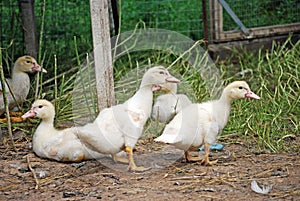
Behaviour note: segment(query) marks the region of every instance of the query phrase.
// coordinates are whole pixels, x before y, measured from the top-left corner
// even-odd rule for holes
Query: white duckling
[[[78,130],[78,136],[83,143],[92,150],[102,153],[108,154],[112,154],[114,161],[125,162],[123,159],[119,158],[116,154],[121,151],[126,151],[128,156],[129,161],[128,171],[145,171],[149,169],[141,166],[140,167],[136,166],[133,157],[133,148],[142,134],[143,128],[151,114],[153,97],[153,91],[160,90],[165,82],[173,82],[178,84],[179,80],[169,74],[169,73],[163,66],[155,66],[157,67],[150,68],[143,76],[139,89],[132,97],[122,104],[117,105],[110,108],[107,108],[101,111],[93,123],[87,124]]]
[[[77,132],[77,128],[73,127],[61,130],[57,130],[53,125],[54,120],[55,116],[55,111],[54,107],[52,103],[48,101],[43,99],[39,99],[34,102],[31,109],[26,113],[21,118],[37,117],[42,120],[34,133],[32,142],[33,146],[33,150],[39,157],[43,158],[52,159],[57,161],[66,162],[77,162],[81,161],[85,159],[92,159],[98,157],[99,154],[87,149],[80,141],[75,134]]]
[[[235,81],[227,86],[223,91],[220,99],[206,102],[199,104],[191,104],[178,113],[169,124],[166,125],[162,135],[154,140],[158,142],[162,142],[174,145],[177,148],[184,150],[186,161],[200,161],[200,157],[194,157],[189,154],[189,150],[198,149],[203,143],[205,148],[205,157],[200,164],[207,165],[214,165],[217,161],[210,162],[209,159],[210,144],[215,143],[218,133],[224,128],[228,121],[231,107],[231,103],[235,100],[242,98],[247,98],[260,99],[260,97],[253,93],[246,82],[242,81]]]
[[[189,99],[185,94],[176,94],[177,92],[177,84],[175,83],[166,83],[165,85],[164,83],[162,90],[163,90],[167,93],[159,96],[157,98],[154,104],[152,111],[152,116],[151,114],[152,119],[161,122],[167,122],[171,120],[175,115],[176,114],[184,108],[192,103]]]
[[[29,72],[40,71],[47,72],[46,70],[41,68],[41,67],[32,56],[23,56],[19,58],[18,58],[15,63],[13,69],[12,67],[11,79],[7,79],[7,83],[9,86],[14,96],[14,99],[13,97],[9,90],[8,86],[6,85],[5,84],[6,89],[8,102],[9,106],[9,109],[12,109],[23,102],[24,102],[29,92],[30,86],[30,79],[27,73]],[[4,106],[4,102],[2,94],[0,94],[0,115],[2,115],[3,114],[5,110]],[[0,83],[0,93],[2,93],[2,87]]]

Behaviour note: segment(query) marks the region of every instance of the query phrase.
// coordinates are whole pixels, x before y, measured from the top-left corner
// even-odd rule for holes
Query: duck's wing
[[[86,124],[85,126],[79,127],[77,128],[76,133],[80,141],[88,148],[98,152],[103,153],[113,154],[119,152],[124,144],[124,138],[123,134],[120,130],[115,118],[114,112],[113,112],[112,108],[107,108],[102,110],[97,117],[93,123]]]
[[[182,121],[183,113],[181,112],[179,112],[166,126],[162,134],[162,135],[155,139],[154,140],[154,141],[167,143],[170,144],[174,144],[179,142],[182,141],[182,136],[180,130],[182,125]]]
[[[5,90],[8,94],[9,92],[9,88],[5,82]],[[3,87],[0,81],[0,93],[4,92],[3,91]],[[9,83],[9,80],[6,81]]]
[[[178,101],[178,107],[176,109],[176,113],[177,113],[181,110],[189,105],[193,104],[192,103],[190,99],[184,94],[179,94],[177,95]]]
[[[154,104],[152,111],[152,115],[151,115],[154,120],[157,120],[161,122],[168,122],[175,114],[176,107],[178,102],[176,96],[177,95],[169,94],[163,94],[157,98]]]
[[[44,143],[44,149],[47,153],[48,157],[54,159],[58,161],[80,161],[84,159],[86,154],[85,153],[83,145],[82,145],[78,139],[74,134],[74,128],[69,128],[60,131]]]

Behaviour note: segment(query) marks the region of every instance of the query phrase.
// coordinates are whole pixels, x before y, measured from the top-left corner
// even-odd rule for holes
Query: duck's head
[[[248,84],[244,81],[236,81],[226,86],[226,87],[223,92],[223,96],[224,95],[231,101],[233,101],[237,99],[244,98],[260,99],[260,97],[250,90],[250,88]]]
[[[29,56],[22,56],[16,60],[14,69],[17,71],[26,72],[28,72],[41,71],[46,73],[47,71],[39,65],[35,59],[33,57]]]
[[[146,86],[150,86],[152,87],[152,91],[156,91],[162,89],[164,84],[167,83],[179,83],[180,81],[169,73],[167,69],[162,66],[156,66],[151,68],[144,74],[140,88],[142,88]]]
[[[37,117],[44,120],[53,120],[53,119],[55,115],[55,109],[52,103],[44,99],[38,99],[40,100],[36,100],[32,105],[32,108],[27,112],[23,115],[22,114],[22,118]]]

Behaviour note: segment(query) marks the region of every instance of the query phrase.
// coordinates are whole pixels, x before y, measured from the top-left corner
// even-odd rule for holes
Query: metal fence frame
[[[226,11],[226,5],[220,3],[226,2],[222,0],[209,0],[210,7],[209,11],[210,15],[210,43],[230,42],[231,41],[246,40],[266,37],[282,35],[287,35],[290,33],[300,32],[300,23],[296,23],[280,25],[249,28],[245,30],[249,31],[248,33],[242,30],[243,26],[237,23],[241,29],[239,30],[223,31],[223,7]],[[233,17],[235,16],[230,16]]]

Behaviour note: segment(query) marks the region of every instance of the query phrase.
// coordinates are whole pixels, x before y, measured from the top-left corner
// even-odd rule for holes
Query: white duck
[[[29,72],[40,71],[47,72],[46,70],[41,68],[33,57],[29,56],[23,56],[19,58],[18,58],[15,63],[13,69],[12,67],[11,79],[7,79],[7,83],[9,86],[15,98],[15,101],[9,90],[8,86],[6,84],[5,86],[9,107],[9,109],[12,109],[23,102],[24,102],[29,92],[30,86],[30,79],[27,73]],[[5,110],[4,106],[4,102],[2,94],[2,87],[0,83],[0,115],[2,115],[3,114]],[[3,120],[1,121],[5,121],[7,120]]]
[[[133,148],[142,134],[144,125],[151,114],[153,95],[153,91],[160,90],[165,82],[173,82],[178,84],[179,80],[169,74],[169,73],[163,66],[155,66],[157,67],[150,68],[143,76],[139,89],[132,97],[122,104],[117,105],[110,108],[107,108],[101,111],[93,123],[88,124],[78,129],[78,136],[83,143],[92,150],[102,153],[108,154],[112,154],[115,161],[125,162],[124,160],[118,157],[116,154],[121,151],[127,151],[129,162],[128,171],[144,171],[150,169],[136,166],[133,157]]]
[[[154,104],[152,111],[152,116],[151,114],[152,119],[161,122],[167,122],[171,120],[175,115],[176,114],[184,108],[192,103],[186,95],[182,94],[176,94],[177,92],[177,84],[175,83],[167,83],[163,86],[162,91],[163,89],[166,93],[159,96],[157,98]]]
[[[69,128],[61,130],[57,130],[53,125],[54,120],[55,116],[55,111],[54,107],[51,102],[41,99],[36,101],[32,104],[32,108],[26,113],[21,118],[37,117],[42,119],[33,136],[32,145],[33,143],[33,150],[39,157],[51,159],[64,162],[66,161],[71,162],[77,162],[81,161],[85,159],[90,159],[97,158],[99,154],[92,151],[88,149],[83,145],[75,134],[77,131],[76,127]]]
[[[166,125],[162,135],[154,140],[158,142],[162,142],[174,145],[177,148],[184,150],[186,161],[200,161],[200,157],[192,157],[188,152],[194,149],[198,149],[203,143],[205,148],[205,157],[200,164],[207,165],[212,165],[218,161],[209,162],[209,158],[210,144],[215,143],[218,133],[224,128],[228,121],[231,107],[231,103],[235,100],[242,98],[247,98],[260,99],[260,97],[253,93],[246,82],[242,81],[235,81],[227,86],[223,91],[220,99],[206,102],[199,104],[191,104],[178,113],[169,124]]]

